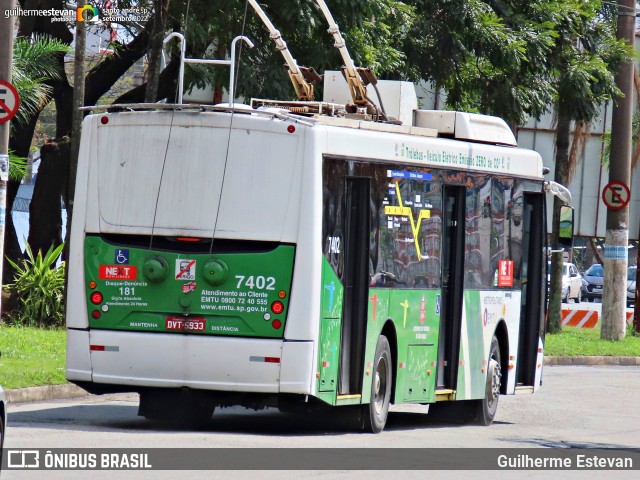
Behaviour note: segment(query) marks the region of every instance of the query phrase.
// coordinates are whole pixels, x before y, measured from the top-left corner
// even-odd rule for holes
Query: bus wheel
[[[391,353],[390,347],[386,336],[381,335],[378,341],[375,354],[370,403],[363,406],[363,411],[365,430],[375,433],[381,432],[385,426],[389,410],[393,372],[392,368]]]
[[[497,337],[494,336],[491,343],[487,373],[485,397],[478,403],[477,422],[481,425],[489,426],[493,421],[497,410],[501,386],[501,381],[502,375],[501,371],[500,348]]]

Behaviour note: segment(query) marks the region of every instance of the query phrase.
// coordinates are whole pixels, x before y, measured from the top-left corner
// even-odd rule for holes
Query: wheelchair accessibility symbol
[[[129,264],[129,250],[127,249],[117,249],[115,252],[115,263],[120,265]]]

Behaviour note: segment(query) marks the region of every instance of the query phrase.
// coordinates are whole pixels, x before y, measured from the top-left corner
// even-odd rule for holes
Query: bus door
[[[370,221],[370,178],[346,177],[346,189],[344,273],[344,296],[343,305],[338,396],[361,394],[364,365],[369,279],[369,243]]]
[[[538,339],[544,331],[545,272],[545,259],[543,254],[544,240],[544,195],[535,193],[525,193],[523,205],[522,259],[521,274],[522,282],[521,313],[519,337],[517,379],[517,386],[533,387],[537,368]]]
[[[463,267],[465,251],[465,209],[466,194],[465,187],[457,186],[444,186],[443,211],[443,230],[441,254],[441,285],[442,289],[438,351],[437,386],[439,390],[445,389],[456,390],[456,385],[460,340],[463,299],[464,271]]]

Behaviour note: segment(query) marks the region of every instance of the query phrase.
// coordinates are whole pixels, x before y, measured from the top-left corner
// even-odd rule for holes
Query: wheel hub
[[[497,360],[492,358],[490,361],[491,383],[491,400],[498,398],[500,394],[501,380],[501,369],[500,365]]]

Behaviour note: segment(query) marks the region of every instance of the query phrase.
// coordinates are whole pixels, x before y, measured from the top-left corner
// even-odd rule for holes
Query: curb
[[[90,395],[85,390],[73,384],[64,384],[60,385],[52,385],[31,387],[5,390],[8,402],[13,403],[22,403],[43,401],[61,399],[67,399],[81,397]]]
[[[576,357],[560,356],[545,356],[544,361],[545,365],[604,365],[631,366],[640,366],[640,357],[632,356],[580,356]]]

